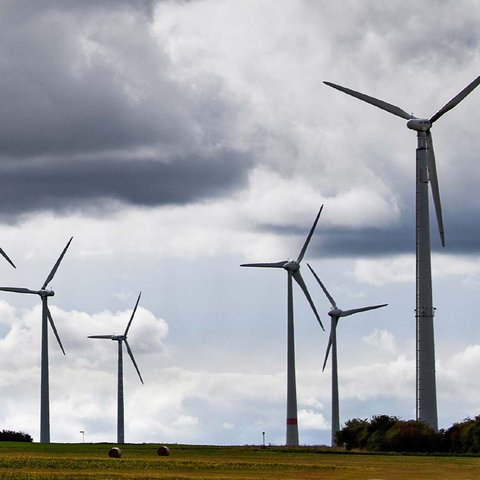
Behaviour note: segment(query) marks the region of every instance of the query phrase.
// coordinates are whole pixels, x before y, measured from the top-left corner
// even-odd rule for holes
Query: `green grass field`
[[[122,479],[184,479],[273,480],[292,479],[397,480],[437,479],[448,480],[471,480],[480,478],[480,457],[391,455],[380,455],[338,452],[313,447],[297,448],[268,447],[264,449],[257,447],[235,447],[168,445],[171,455],[164,457],[157,455],[158,445],[139,444],[128,444],[121,447],[122,457],[118,459],[108,457],[111,444],[41,444],[0,442],[0,480],[66,480],[89,479],[115,480]]]

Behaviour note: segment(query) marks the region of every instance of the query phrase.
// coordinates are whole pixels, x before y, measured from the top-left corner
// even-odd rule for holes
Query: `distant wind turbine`
[[[124,343],[142,384],[144,383],[138,367],[133,355],[133,353],[127,341],[127,335],[132,322],[140,300],[141,294],[140,291],[136,303],[125,331],[123,335],[98,335],[88,336],[88,338],[99,339],[109,339],[118,342],[118,382],[117,405],[117,444],[124,444],[124,400],[123,377],[123,351],[122,344]]]
[[[333,308],[328,313],[331,319],[330,335],[322,370],[324,370],[327,362],[330,351],[332,351],[332,396],[331,445],[335,445],[335,433],[340,430],[339,407],[338,378],[337,348],[336,335],[336,329],[338,324],[339,318],[366,311],[376,309],[387,306],[387,304],[376,305],[347,310],[343,310],[338,307],[335,301],[317,275],[311,266],[307,264],[310,270],[318,282]]]
[[[442,246],[445,246],[444,230],[436,166],[431,130],[433,123],[458,104],[480,84],[480,75],[429,119],[417,118],[398,107],[375,98],[329,82],[323,82],[327,85],[393,114],[407,120],[407,127],[417,132],[416,167],[416,419],[426,421],[433,429],[438,430],[438,423],[435,370],[434,335],[433,321],[434,311],[432,300],[431,255],[429,220],[428,183],[431,182],[433,199]]]
[[[262,263],[242,264],[243,267],[253,267],[282,268],[287,271],[288,276],[287,287],[287,307],[288,311],[287,318],[287,407],[286,430],[286,444],[289,446],[298,446],[299,442],[298,433],[297,403],[296,388],[295,359],[294,336],[293,288],[293,284],[292,279],[294,279],[303,291],[322,329],[324,328],[308,290],[300,272],[300,264],[304,256],[319,219],[323,206],[322,205],[311,228],[306,240],[297,259],[292,261],[286,260],[280,262],[270,263]]]
[[[36,294],[40,296],[42,303],[42,337],[41,360],[41,396],[40,419],[40,443],[50,443],[50,425],[49,402],[49,377],[48,354],[48,322],[49,322],[61,349],[65,355],[65,352],[54,323],[47,303],[48,297],[55,295],[55,292],[47,287],[53,279],[56,272],[73,238],[71,237],[54,266],[39,291],[25,288],[13,287],[0,287],[0,291],[29,294]]]

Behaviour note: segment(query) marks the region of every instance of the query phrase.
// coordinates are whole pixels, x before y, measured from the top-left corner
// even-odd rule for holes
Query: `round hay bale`
[[[160,456],[169,456],[170,454],[169,448],[166,446],[160,446],[157,451],[157,454]]]
[[[113,447],[109,450],[109,454],[108,452],[110,458],[120,458],[122,453],[120,449],[117,447]]]

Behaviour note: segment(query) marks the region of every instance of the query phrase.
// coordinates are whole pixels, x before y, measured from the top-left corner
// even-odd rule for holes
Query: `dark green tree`
[[[26,442],[33,442],[33,438],[28,434],[23,432],[17,432],[9,430],[4,430],[0,431],[0,441]]]
[[[368,428],[368,439],[365,446],[367,450],[376,451],[384,451],[388,450],[386,446],[385,440],[385,436],[389,429],[393,427],[399,420],[397,417],[384,415],[373,416],[370,422]]]
[[[441,450],[442,438],[442,434],[435,431],[425,422],[414,420],[402,421],[398,420],[386,433],[384,437],[384,450],[388,451],[403,452],[434,452]]]
[[[412,420],[407,421],[401,420],[397,417],[385,415],[377,415],[368,420],[354,419],[346,422],[345,427],[340,430],[336,436],[336,442],[338,446],[342,446],[348,449],[358,448],[373,451],[421,452],[430,452],[439,451],[442,446],[442,434],[437,432],[432,429],[424,422]]]
[[[368,420],[355,418],[347,421],[342,429],[336,432],[335,437],[335,442],[337,446],[345,447],[348,451],[355,448],[364,449],[368,437],[368,428],[369,424]]]
[[[444,432],[444,449],[449,452],[456,453],[480,453],[480,416],[477,416],[473,419],[467,418],[461,422],[453,424],[451,427]]]

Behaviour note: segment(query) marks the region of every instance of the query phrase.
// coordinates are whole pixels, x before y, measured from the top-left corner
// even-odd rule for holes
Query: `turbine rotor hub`
[[[341,316],[342,312],[342,310],[338,308],[334,308],[328,312],[328,315],[333,318],[337,318]]]
[[[43,290],[39,290],[38,293],[41,297],[48,297],[56,295],[54,294],[56,293],[52,290],[42,289]]]
[[[414,119],[410,119],[407,123],[407,127],[410,129],[417,131],[422,131],[427,132],[425,131],[431,130],[430,129],[432,125],[430,121],[431,120],[426,119],[412,118]]]
[[[289,261],[291,262],[284,263],[286,264],[282,267],[289,272],[293,273],[299,270],[300,269],[300,265],[298,262],[294,261]]]

